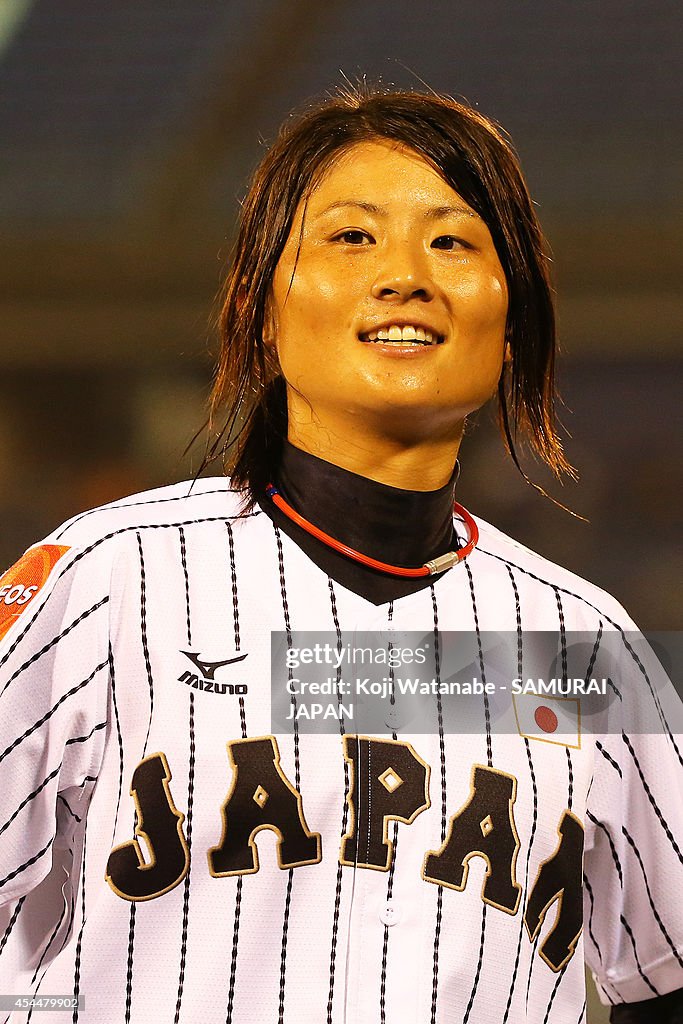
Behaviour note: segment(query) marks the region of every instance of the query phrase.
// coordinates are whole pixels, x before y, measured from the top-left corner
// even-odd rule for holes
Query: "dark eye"
[[[468,244],[461,239],[451,235],[441,235],[432,242],[432,248],[449,251],[461,248],[469,248]]]
[[[363,244],[365,240],[372,242],[371,236],[359,229],[348,229],[335,237],[335,239],[354,246],[361,245]]]

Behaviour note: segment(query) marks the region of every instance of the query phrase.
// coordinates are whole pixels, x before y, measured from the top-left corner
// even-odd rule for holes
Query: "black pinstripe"
[[[233,608],[234,639],[236,650],[241,650],[239,610],[239,599],[237,581],[234,540],[233,530],[230,523],[226,522],[226,529],[228,537],[231,578],[231,588]]]
[[[20,897],[10,919],[0,942],[0,956],[1,956],[10,935],[18,918],[25,901],[26,897],[25,895]]]
[[[147,746],[150,734],[154,708],[154,690],[147,638],[146,617],[146,578],[144,556],[140,531],[136,531],[136,536],[140,567],[140,628],[141,640],[148,681],[150,701],[150,708],[147,729],[142,754],[142,760],[146,756]],[[129,921],[129,934],[126,985],[126,999],[125,1022],[129,1024],[132,1002],[133,973],[136,913],[136,903],[132,900]],[[134,818],[133,837],[135,837],[138,824],[137,810],[134,810]]]
[[[60,801],[65,807],[70,816],[78,823],[82,822],[82,818],[74,812],[64,797],[60,792],[57,796],[58,801]]]
[[[548,1024],[549,1017],[556,994],[560,984],[567,970],[568,964],[565,964],[562,968],[557,977],[551,993],[543,1020],[543,1024]]]
[[[683,960],[680,954],[668,933],[654,903],[649,885],[647,876],[640,853],[633,839],[626,829],[622,824],[622,833],[628,842],[639,864],[648,898],[653,914],[662,934],[680,965],[683,967]],[[645,982],[655,995],[660,995],[644,974],[638,959],[634,935],[625,918],[621,914],[620,919],[630,939],[638,971]],[[622,778],[623,773],[619,765],[604,749],[598,740],[596,745],[604,757]],[[588,887],[591,899],[591,908],[593,903],[592,893]],[[593,815],[588,815],[594,820]],[[591,937],[595,940],[591,931]]]
[[[16,818],[19,814],[45,787],[58,774],[61,769],[63,762],[60,762],[58,766],[50,773],[44,779],[31,793],[24,798],[17,808],[0,828],[0,837]]]
[[[341,900],[343,866],[337,858],[337,869],[330,956],[330,970],[327,1009],[327,1024],[332,1024],[332,1015],[334,991],[336,972],[336,958]],[[332,578],[328,577],[328,586],[330,597],[331,611],[337,637],[337,651],[342,649],[342,634],[339,621],[337,608],[336,595]],[[345,835],[347,830],[349,809],[347,800],[343,798],[342,819],[340,841]],[[347,760],[343,758],[345,785],[345,793],[350,790],[349,768]],[[345,730],[344,717],[340,714],[339,719],[340,735],[343,741]],[[341,680],[341,663],[336,670],[337,684]],[[341,695],[337,685],[337,698],[338,708],[341,704]],[[354,873],[356,868],[354,863]]]
[[[572,811],[573,799],[573,768],[570,750],[569,747],[565,747],[568,766],[568,810]]]
[[[136,535],[138,547],[140,567],[140,611],[141,639],[149,690],[150,704],[150,711],[147,731],[144,744],[142,758],[146,755],[154,709],[154,689],[148,643],[147,630],[146,597],[146,575],[141,536],[138,532]]]
[[[278,1024],[283,1024],[284,1019],[287,943],[290,910],[293,885],[294,869],[289,868],[283,922],[281,955]],[[292,646],[292,636],[288,602],[283,552],[280,530],[277,525],[273,523],[277,547],[281,594],[287,641],[288,651]],[[297,701],[293,693],[291,699],[295,712],[293,721],[294,733],[295,779],[295,788],[300,792],[299,736],[296,715]],[[292,670],[288,669],[289,679],[292,679]]]
[[[386,981],[388,958],[389,928],[385,923],[383,934],[383,940],[380,983],[380,1024],[386,1024]],[[387,900],[391,899],[393,892],[393,885],[398,842],[398,821],[393,821],[393,847],[392,856],[387,883]],[[393,739],[397,740],[397,735],[393,732]]]
[[[445,749],[445,743],[441,695],[439,691],[440,677],[440,636],[438,626],[438,605],[433,582],[430,587],[433,615],[433,629],[435,661],[435,677],[437,684],[437,715],[439,742],[441,777],[441,847],[445,843],[447,824],[447,787]],[[433,955],[432,994],[430,1024],[436,1024],[436,1017],[438,997],[439,954],[443,908],[443,885],[437,885],[437,903]]]
[[[194,704],[194,692],[189,692],[189,755],[186,834],[189,862],[188,870],[185,877],[183,891],[183,909],[180,956],[179,974],[174,1024],[178,1024],[180,1018],[186,966],[190,889],[190,881],[192,866],[192,837],[195,755]],[[192,642],[189,579],[187,567],[186,546],[184,529],[180,527],[179,531],[180,551],[185,587],[187,645],[191,648]]]
[[[621,768],[618,764],[605,749],[602,744],[598,739],[595,745],[598,750],[602,755],[614,768],[617,772],[622,779],[623,777],[623,773]]]
[[[659,715],[660,721],[676,753],[680,765],[683,769],[683,757],[673,736],[667,720],[664,714],[657,694],[653,687],[645,668],[630,643],[623,629],[618,627],[619,632],[625,647],[638,668],[648,687],[651,696]]]
[[[635,939],[632,930],[623,914],[620,914],[620,921],[630,939],[638,973],[642,979],[650,989],[655,997],[661,994],[650,981],[643,969],[638,956]]]
[[[239,875],[237,880],[235,910],[231,962],[230,977],[228,998],[226,1016],[226,1024],[231,1024],[233,1017],[233,1009],[237,962],[242,893],[243,881],[243,876]],[[243,701],[242,696],[239,701]]]
[[[74,629],[93,613],[98,610],[109,602],[109,598],[108,595],[85,611],[65,629],[52,639],[14,672],[7,681],[0,694],[0,698],[4,694],[11,684],[28,668],[36,662],[45,654],[61,641]],[[8,651],[5,658],[0,663],[0,668],[9,655],[10,651]]]
[[[561,657],[562,671],[562,680],[566,683],[568,672],[566,634],[566,629],[563,606],[559,589],[554,584],[552,588],[555,594],[557,608],[560,628]]]
[[[388,957],[389,935],[389,927],[385,923],[383,931],[383,938],[380,983],[380,1024],[386,1024],[386,984]],[[387,882],[387,902],[392,899],[395,870],[397,859],[398,833],[398,821],[393,822],[393,847]],[[390,703],[393,709],[395,705],[394,678],[394,668],[390,665]],[[393,600],[389,603],[388,618],[389,623],[393,622],[394,604]],[[394,742],[398,739],[395,729],[391,734]],[[387,646],[391,647],[391,641]]]
[[[613,691],[619,700],[623,703],[623,697],[620,690],[614,683],[612,679],[608,677],[607,682],[608,685]]]
[[[472,572],[467,562],[464,562],[468,577],[478,649],[478,654],[482,685],[486,686],[485,670],[477,606]],[[485,715],[488,766],[492,767],[493,763],[492,750],[491,733],[490,712],[488,696],[485,691],[483,696]]]
[[[113,511],[167,503],[177,501],[184,502],[189,498],[200,497],[217,494],[239,493],[236,489],[218,488],[214,490],[198,491],[193,493],[190,491],[186,494],[164,498],[148,499],[137,502],[128,502],[124,500],[85,511],[67,522],[59,532],[55,534],[55,539],[59,540],[67,530],[72,528],[84,519],[99,512],[107,513]]]
[[[119,715],[117,699],[115,664],[111,643],[109,643],[109,668],[111,687],[112,702],[116,726],[119,754],[119,775],[117,799],[111,844],[112,849],[114,845],[122,794],[124,766],[124,754],[123,739]]]
[[[279,1024],[283,1024],[284,1016],[286,973],[286,963],[287,943],[289,919],[291,904],[291,899],[293,884],[293,869],[289,868],[283,922],[283,930],[280,972],[280,990],[279,995],[278,1018]]]
[[[655,800],[649,787],[633,747],[627,735],[622,730],[622,738],[627,747],[638,772],[640,779],[646,794],[659,822],[679,860],[683,865],[683,854],[680,849],[667,822],[664,818]]]
[[[73,993],[76,1004],[74,1008],[72,1020],[73,1024],[77,1024],[79,1014],[78,1003],[78,999],[80,992],[81,959],[83,935],[86,922],[86,870],[87,858],[86,854],[87,832],[87,819],[84,827],[83,844],[83,851],[81,864],[82,880],[82,920],[76,945],[75,960]]]
[[[567,675],[567,660],[566,633],[564,611],[561,596],[562,589],[553,584],[549,584],[554,592],[559,623],[561,650],[562,678],[566,681]],[[537,949],[541,933],[540,928],[533,943],[532,953],[530,958],[526,992],[526,1005],[528,1010],[530,988],[533,971],[536,961]],[[568,757],[569,775],[569,793],[570,799],[572,794],[572,784],[571,761]]]
[[[64,936],[60,948],[53,961],[57,959],[65,947],[71,931],[72,925],[75,915],[75,895],[72,887],[71,892],[71,897],[69,911],[69,920],[67,926],[64,931]],[[33,993],[34,998],[38,995],[40,988],[50,966],[49,964],[43,972],[40,979],[37,984]],[[30,1007],[27,1019],[27,1024],[30,1024],[33,1011],[33,1007]],[[93,779],[85,779],[83,785],[88,781],[96,781]],[[70,853],[73,853],[73,845],[70,849]],[[50,942],[53,940],[51,936]]]
[[[590,906],[588,922],[588,929],[589,935],[598,954],[601,964],[603,963],[602,955],[595,935],[593,931],[594,898],[592,888],[587,877],[584,872],[583,878],[584,887],[589,897]]]
[[[238,953],[243,884],[243,876],[239,874],[236,884],[236,890],[230,973],[226,1014],[226,1024],[232,1024]],[[239,601],[233,531],[230,523],[226,522],[226,529],[228,537],[233,615],[233,624],[235,648],[238,652],[241,648],[239,608]],[[239,706],[241,733],[243,739],[248,738],[244,697],[239,695]]]
[[[182,928],[179,973],[178,988],[174,1022],[178,1024],[180,1017],[186,965],[190,890],[190,879],[192,863],[191,855],[192,845],[192,817],[194,788],[195,754],[194,705],[194,693],[190,692],[189,697],[189,765],[186,828],[186,838],[188,850],[189,864],[184,883]]]
[[[108,721],[104,721],[92,727],[89,733],[83,736],[70,738],[65,741],[65,747],[77,743],[84,742],[91,738],[94,733],[106,728],[108,724]]]
[[[185,594],[186,616],[186,635],[188,647],[192,647],[191,615],[190,604],[189,581],[187,562],[186,537],[184,527],[179,527],[179,537],[181,561],[184,582]]]
[[[34,971],[30,984],[33,985],[35,981],[49,949],[57,934],[66,914],[66,906],[63,902],[59,918],[44,948],[39,961]]]
[[[469,564],[464,562],[467,573],[477,640],[481,679],[482,685],[486,685],[484,661],[473,576]],[[483,902],[481,936],[478,961],[473,984],[467,1008],[463,1020],[463,1024],[467,1024],[475,998],[480,978],[485,942],[485,934],[487,905]],[[488,697],[485,692],[483,696],[485,714],[488,767],[492,767],[493,763],[491,735],[490,714]]]
[[[586,809],[586,815],[605,835],[608,841],[615,866],[619,879],[621,888],[623,889],[623,876],[622,869],[613,839],[606,825],[597,818],[593,814],[590,810]]]
[[[601,642],[603,633],[603,624],[600,620],[598,631],[589,662],[585,674],[584,679],[591,679]]]
[[[534,940],[530,956],[526,990],[525,1004],[528,1012],[528,1008],[531,980],[534,966],[536,962],[537,954],[537,949],[540,939],[541,933],[539,929]]]
[[[487,909],[487,903],[482,903],[482,915],[479,954],[475,976],[467,1007],[463,1019],[462,1024],[467,1024],[471,1013],[480,978],[485,944],[485,936]]]
[[[642,874],[645,887],[650,905],[655,919],[662,934],[673,953],[680,966],[683,968],[683,959],[679,951],[673,942],[655,906],[649,885],[647,876],[640,853],[633,839],[623,825],[622,832],[638,861]]]
[[[125,1020],[126,1024],[130,1024],[131,1017],[134,950],[135,919],[136,915],[136,903],[132,901],[129,922],[129,934],[127,964],[126,985]]]
[[[586,812],[588,818],[603,831],[609,842],[610,848],[622,889],[623,889],[623,874],[621,865],[612,836],[606,826],[600,821],[587,809]],[[622,912],[620,915],[620,921],[628,935],[631,942],[638,972],[642,978],[655,995],[659,994],[647,977],[642,968],[637,953],[635,941],[632,930],[625,917]],[[584,875],[584,884],[588,884]],[[592,892],[591,894],[591,908],[592,906]]]
[[[531,853],[534,842],[537,825],[538,813],[538,793],[529,738],[524,737],[525,746],[532,786],[533,800],[533,806],[532,825],[526,859],[524,889],[523,888],[522,907],[526,903],[528,892],[529,869]],[[523,638],[520,597],[512,569],[507,565],[507,569],[515,600],[516,627],[517,633],[517,678],[523,678]],[[524,927],[524,915],[522,911],[520,919],[517,946],[514,966],[504,1015],[502,1024],[507,1024],[518,973]]]
[[[45,714],[20,736],[15,739],[0,755],[0,762],[35,731],[44,725],[63,703],[86,686],[90,684],[98,673],[107,666],[108,661],[106,660],[95,667],[88,677],[73,687],[59,698],[49,711]]]

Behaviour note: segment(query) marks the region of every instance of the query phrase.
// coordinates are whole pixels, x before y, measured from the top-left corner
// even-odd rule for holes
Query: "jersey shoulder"
[[[82,548],[112,537],[134,531],[138,528],[150,528],[237,517],[240,512],[242,492],[233,489],[229,479],[221,476],[180,482],[136,493],[95,508],[80,512],[54,530],[43,542]]]
[[[603,618],[617,628],[625,630],[637,630],[636,626],[622,605],[608,592],[575,573],[529,548],[479,517],[475,517],[479,530],[479,542],[476,550],[482,558],[497,562],[503,567],[507,565],[521,573],[527,582],[544,590],[554,586],[564,595],[574,599]]]
[[[35,619],[46,620],[49,616],[35,614],[46,604],[52,609],[52,618],[67,615],[77,604],[80,608],[97,607],[109,600],[113,569],[118,552],[124,548],[126,537],[134,543],[136,531],[150,528],[225,520],[240,516],[243,494],[234,490],[226,478],[209,478],[179,483],[138,493],[76,515],[34,544],[11,566],[0,574],[0,641],[6,644],[25,631],[24,626]]]

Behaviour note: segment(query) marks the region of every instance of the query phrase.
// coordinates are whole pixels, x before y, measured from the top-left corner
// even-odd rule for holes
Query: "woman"
[[[680,744],[665,716],[657,742],[611,734],[564,743],[552,707],[544,706],[539,730],[498,734],[488,693],[476,699],[477,729],[459,735],[447,727],[448,710],[439,690],[422,706],[430,727],[408,733],[389,677],[388,728],[369,732],[341,712],[326,732],[308,731],[299,713],[305,702],[290,659],[302,631],[324,631],[340,653],[358,631],[380,637],[414,629],[434,640],[438,675],[441,632],[470,631],[482,653],[487,631],[512,631],[522,667],[525,638],[535,630],[590,635],[596,653],[610,634],[624,675],[651,678],[628,638],[633,625],[612,597],[529,551],[453,504],[465,418],[497,391],[503,436],[513,458],[519,433],[556,472],[568,471],[553,421],[553,311],[543,239],[514,154],[492,122],[447,97],[369,91],[343,94],[286,125],[256,173],[242,211],[221,320],[222,349],[213,395],[211,458],[222,452],[229,475],[155,490],[76,517],[28,554],[3,579],[6,606],[0,662],[3,704],[0,893],[5,902],[6,992],[73,994],[85,1004],[68,1012],[81,1021],[298,1022],[473,1021],[484,1023],[585,1020],[583,951],[615,1020],[674,1020],[683,979],[681,914],[668,895],[682,881],[677,826],[682,804]],[[271,677],[270,632],[283,635],[288,669]],[[326,667],[333,711],[343,703],[342,674]],[[275,728],[270,709],[284,693],[288,724]]]

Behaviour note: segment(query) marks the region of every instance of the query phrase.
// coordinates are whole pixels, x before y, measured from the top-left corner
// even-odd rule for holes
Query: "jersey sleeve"
[[[683,736],[681,699],[645,638],[634,630],[613,635],[618,654],[610,684],[611,703],[605,732],[596,739],[594,771],[586,808],[584,872],[584,953],[603,1004],[637,1003],[683,988],[683,834]]]
[[[81,810],[88,802],[102,759],[107,728],[108,688],[108,574],[103,559],[91,550],[72,546],[65,540],[55,543],[46,542],[32,548],[0,578],[0,905],[29,894],[49,873],[63,839],[57,823],[82,819]]]

